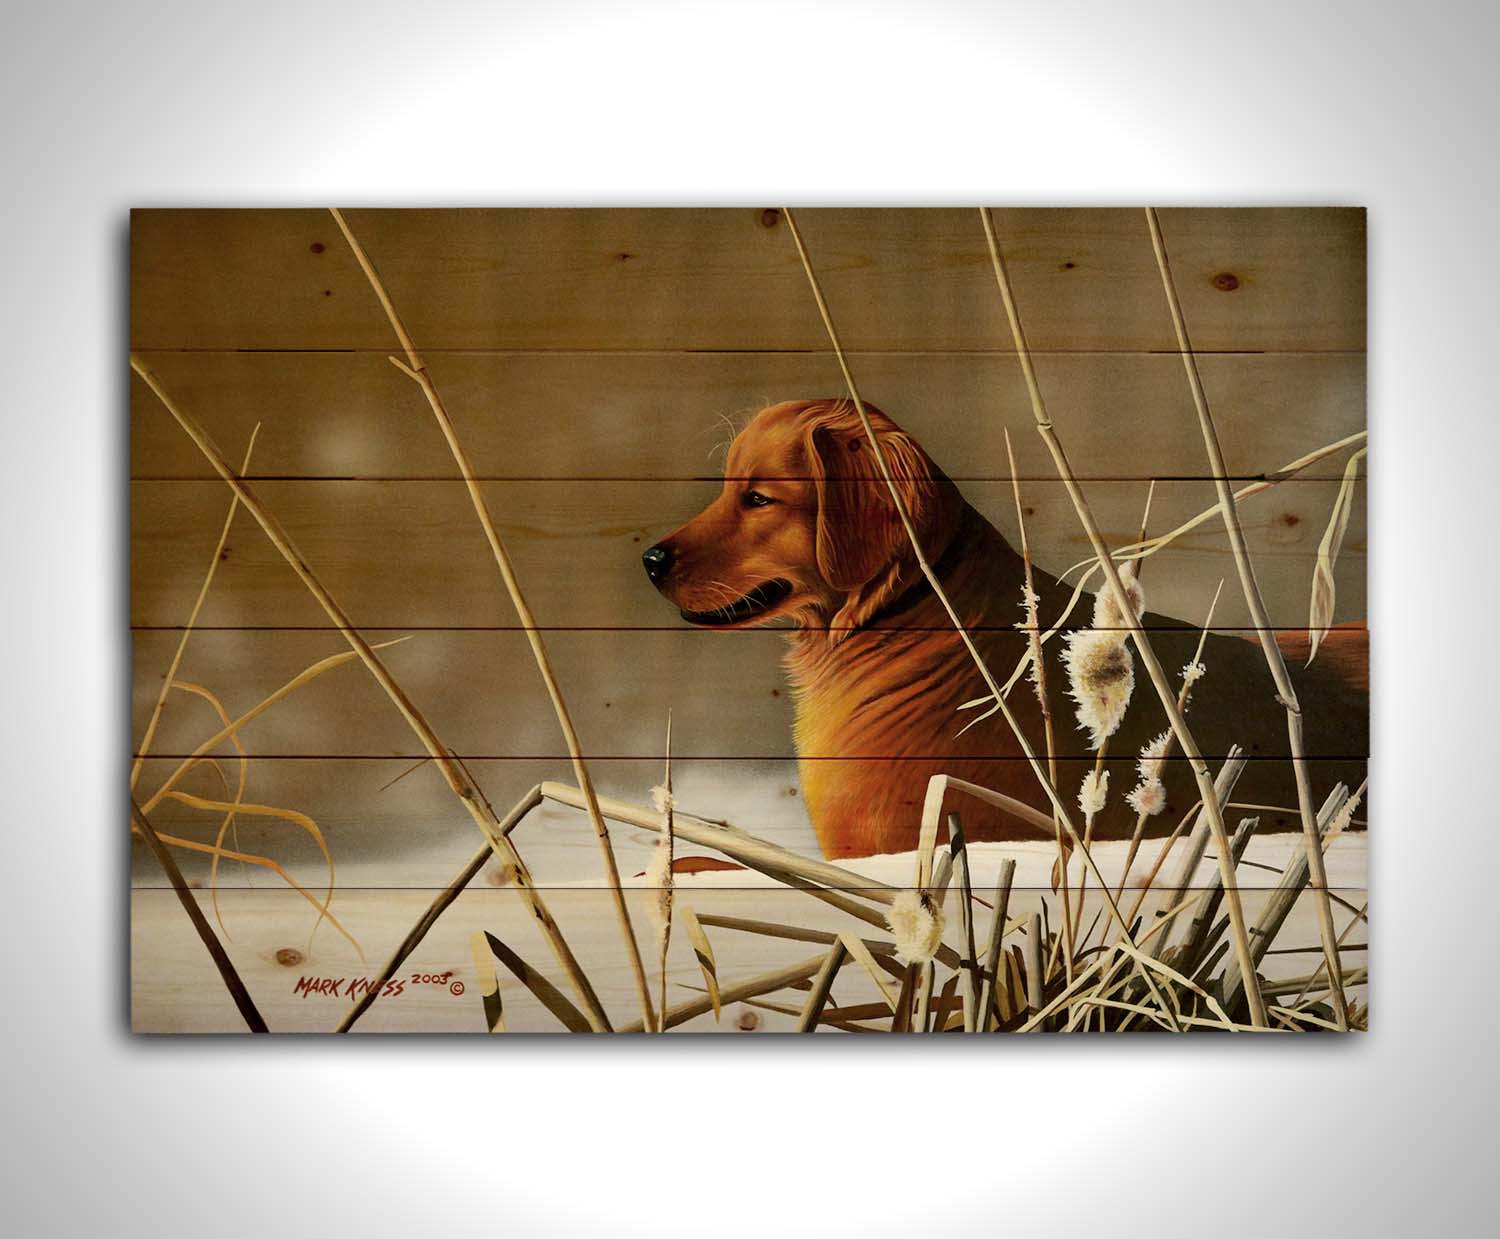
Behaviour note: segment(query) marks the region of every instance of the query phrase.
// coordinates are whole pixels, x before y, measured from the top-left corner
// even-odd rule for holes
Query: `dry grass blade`
[[[162,686],[147,722],[130,772],[130,789],[134,791],[145,760],[148,755],[169,691],[175,680],[199,615],[213,581],[239,505],[238,495],[232,495],[227,514],[203,580],[163,679]],[[241,474],[248,472],[260,426],[258,422],[252,430],[240,470]]]
[[[376,984],[368,988],[337,1027],[336,1032],[346,1033],[377,999],[387,982],[395,975],[447,908],[456,900],[483,868],[494,851],[487,841],[469,859],[407,934],[383,967]],[[499,831],[507,837],[525,816],[541,802],[541,792],[538,786],[533,788],[516,803],[500,822]]]
[[[244,714],[235,719],[195,748],[144,803],[143,809],[149,813],[192,767],[195,761],[209,753],[226,740],[234,739],[243,728],[293,692],[330,670],[353,661],[359,657],[356,650],[330,656],[312,664]],[[373,650],[384,649],[410,639],[410,637],[401,637],[371,646]]]
[[[1221,877],[1229,910],[1236,952],[1245,961],[1249,955],[1248,938],[1238,887],[1229,858],[1228,834],[1204,759],[1181,711],[1177,709],[1175,696],[1125,588],[1091,508],[1073,472],[1045,406],[990,214],[982,208],[980,212],[994,271],[1028,391],[1037,428],[1072,501],[1132,641],[1166,711],[1174,735],[1195,776],[1201,796],[1210,813],[1210,826],[1218,849]],[[1253,1022],[1261,1026],[1269,1022],[1253,980],[1247,987]],[[1118,921],[1119,912],[1103,881],[1095,875]],[[1123,936],[1129,942],[1128,926]]]
[[[584,1034],[594,1030],[589,1020],[543,975],[534,969],[497,937],[486,931],[482,935],[490,950],[535,997],[548,1010],[571,1032]]]
[[[168,792],[169,798],[192,807],[215,812],[267,817],[288,822],[299,827],[310,835],[320,849],[328,868],[328,883],[327,894],[321,907],[319,921],[325,916],[334,890],[334,867],[332,858],[321,830],[312,818],[295,810],[242,802],[229,803],[203,798],[179,791]],[[216,847],[215,856],[220,850]]]
[[[320,901],[287,873],[281,865],[267,857],[228,849],[164,833],[158,833],[157,837],[167,846],[196,852],[266,869],[274,874],[306,901],[343,936],[363,959],[363,953],[358,943],[331,912],[326,901]]]
[[[238,808],[243,802],[248,780],[248,756],[241,740],[235,733],[232,737],[238,760],[238,778],[230,809],[224,815],[215,838],[216,847],[223,847],[226,836],[234,825]],[[223,725],[227,727],[231,725],[227,712],[217,696],[202,686],[175,680],[169,687],[194,693],[209,701]],[[227,939],[229,936],[223,920],[218,893],[218,869],[220,857],[215,853],[210,862],[209,889],[216,920]],[[204,757],[197,760],[212,763],[213,768],[217,771],[227,794],[228,784],[216,760]],[[330,871],[330,889],[332,884],[332,858],[328,856]],[[236,850],[238,850],[238,832],[236,828]]]
[[[477,932],[471,936],[470,943],[476,978],[482,1001],[482,1006],[487,1032],[494,1033],[506,1031],[504,1021],[502,996],[500,992],[498,976],[494,964],[494,955],[490,952],[484,932]]]
[[[1353,509],[1353,497],[1360,461],[1367,453],[1367,449],[1362,449],[1349,457],[1329,522],[1319,546],[1312,584],[1309,619],[1310,652],[1306,664],[1311,665],[1333,621],[1336,592],[1334,569]]]
[[[407,722],[502,863],[514,869],[517,884],[560,965],[582,1001],[592,1027],[599,1031],[608,1031],[610,1022],[594,991],[542,899],[522,858],[499,829],[498,818],[467,773],[461,768],[353,622],[313,572],[279,522],[246,482],[235,473],[200,424],[173,400],[138,356],[131,356],[131,364],[225,482],[232,488],[280,553],[324,611]]]
[[[144,811],[132,802],[133,819],[136,830],[144,839],[166,875],[178,899],[213,961],[232,999],[252,1033],[265,1033],[269,1030],[232,963],[192,895],[182,874],[160,836],[156,833]]]
[[[1236,503],[1263,493],[1298,475],[1314,464],[1367,441],[1368,432],[1360,431],[1335,441],[1293,460],[1270,474],[1233,492]],[[1144,559],[1169,546],[1179,538],[1209,522],[1221,513],[1222,506],[1217,502],[1171,530],[1150,539],[1116,548],[1112,553],[1114,559],[1121,562]],[[1042,637],[1044,641],[1054,636],[1079,598],[1087,582],[1098,569],[1097,561],[1091,558],[1075,562],[1061,574],[1062,580],[1079,570],[1084,573],[1061,620]]]
[[[373,264],[339,210],[330,211],[376,295],[406,355],[406,363],[392,357],[392,362],[421,388],[459,470],[502,579],[527,638],[567,746],[576,781],[586,797],[588,815],[596,835],[621,934],[635,980],[643,1019],[650,1025],[653,1011],[644,967],[627,908],[616,861],[605,824],[598,807],[580,741],[550,661],[543,638],[521,589],[515,569],[498,531],[470,460],[441,398]]]
[[[706,989],[712,1004],[715,1022],[719,1023],[721,1016],[721,998],[717,972],[717,965],[712,946],[694,909],[689,905],[683,904],[680,909],[680,915],[685,927],[705,982]],[[666,1004],[663,996],[663,1011]]]

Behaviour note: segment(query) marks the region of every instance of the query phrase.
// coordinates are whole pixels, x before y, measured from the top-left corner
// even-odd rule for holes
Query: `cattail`
[[[1141,816],[1154,816],[1159,814],[1166,808],[1166,793],[1164,785],[1158,778],[1138,784],[1127,797],[1127,804]]]
[[[1029,584],[1022,584],[1022,599],[1023,619],[1014,626],[1028,633],[1028,650],[1031,656],[1028,677],[1040,704],[1046,713],[1046,703],[1043,696],[1043,673],[1041,664],[1038,638],[1039,630],[1039,597]]]
[[[1078,796],[1078,805],[1087,818],[1091,818],[1101,811],[1106,802],[1109,776],[1109,772],[1095,769],[1088,772],[1083,778]]]
[[[1154,816],[1162,812],[1166,804],[1165,788],[1162,779],[1167,753],[1173,738],[1170,730],[1165,730],[1141,748],[1137,762],[1138,784],[1127,798],[1127,802],[1140,816]]]
[[[645,884],[653,891],[654,897],[647,907],[648,918],[659,933],[665,932],[670,922],[673,890],[672,849],[669,839],[664,832],[659,839],[644,874]]]
[[[930,961],[936,954],[944,929],[943,914],[929,894],[925,891],[906,889],[897,893],[887,912],[887,924],[893,936],[898,960],[907,964],[921,964]]]
[[[1134,672],[1124,617],[1108,589],[1095,596],[1094,627],[1068,634],[1062,656],[1069,675],[1069,691],[1076,704],[1076,714],[1080,728],[1090,733],[1091,745],[1096,751],[1118,728],[1134,691]],[[1144,611],[1144,594],[1132,565],[1127,564],[1119,573],[1137,620]]]
[[[1362,786],[1346,799],[1345,803],[1334,815],[1324,836],[1324,846],[1325,850],[1330,843],[1350,826],[1364,793]]]
[[[654,897],[648,906],[648,916],[660,935],[668,932],[671,920],[673,891],[673,834],[671,826],[672,793],[662,786],[656,786],[650,790],[653,804],[666,820],[644,875],[647,887],[654,891]]]
[[[1093,622],[1095,628],[1128,629],[1130,624],[1117,605],[1113,590],[1106,585],[1095,597]],[[1134,613],[1134,618],[1138,620],[1144,614],[1145,608],[1143,588],[1137,577],[1136,567],[1133,561],[1121,566],[1118,574]]]
[[[1069,692],[1076,704],[1076,715],[1080,728],[1090,733],[1091,747],[1097,750],[1118,727],[1128,706],[1134,687],[1133,661],[1121,632],[1096,629],[1083,629],[1066,636],[1062,657],[1068,673]]]

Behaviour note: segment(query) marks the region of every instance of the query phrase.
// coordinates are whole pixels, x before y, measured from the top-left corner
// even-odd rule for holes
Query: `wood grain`
[[[791,698],[781,665],[782,642],[774,632],[679,631],[557,632],[549,635],[563,688],[576,714],[586,757],[660,757],[666,709],[671,705],[680,727],[674,751],[682,760],[793,756]],[[566,756],[555,720],[550,716],[522,632],[424,631],[384,652],[388,664],[449,746],[460,755],[509,757]],[[353,663],[319,677],[248,726],[241,738],[251,753],[290,756],[424,756],[369,674]],[[232,718],[254,705],[310,664],[339,650],[339,636],[331,631],[218,630],[195,633],[178,676],[218,692]],[[221,726],[206,701],[180,692],[169,697],[152,751],[163,756],[188,753]],[[135,735],[140,735],[177,633],[139,631],[133,635]],[[1194,710],[1204,719],[1205,737],[1225,737],[1206,750],[1222,756],[1233,737],[1234,704],[1257,685],[1215,681],[1212,667],[1194,692]],[[1319,736],[1316,703],[1309,700],[1311,756],[1364,756],[1366,739]],[[1058,751],[1084,751],[1084,738],[1065,713]],[[377,629],[366,636],[379,641],[395,634]],[[955,731],[970,715],[955,716]]]
[[[227,891],[221,900],[232,935],[227,948],[273,1032],[330,1032],[348,1007],[347,982],[378,975],[381,962],[426,907],[429,890],[343,890],[334,907],[364,947],[365,960],[326,927],[309,941],[313,918],[297,896],[272,890]],[[502,937],[527,958],[541,959],[545,952],[515,891],[478,885],[459,898],[402,968],[403,991],[376,1002],[354,1032],[482,1032],[486,1029],[468,936],[483,929]],[[139,1033],[220,1032],[237,1026],[229,1000],[170,890],[132,891],[131,1026]],[[549,893],[549,901],[607,1009],[622,1023],[632,1013],[632,985],[602,889],[578,889]],[[793,892],[765,889],[715,889],[706,883],[681,897],[704,913],[785,921],[834,932],[851,927],[841,914]],[[807,956],[808,944],[710,928],[724,987]],[[557,1020],[503,969],[500,983],[509,1031],[559,1031]],[[702,979],[686,935],[677,935],[670,955],[669,990],[677,1002],[701,992]],[[1317,941],[1312,907],[1306,898],[1299,900],[1278,941],[1289,946]],[[879,998],[863,969],[845,969],[834,988],[842,1006]],[[1021,917],[1049,903],[1051,925],[1060,921],[1056,903],[1033,883],[1016,883],[1010,914]],[[752,1008],[731,1002],[718,1025],[708,1011],[682,1027],[683,1032],[735,1032]],[[1312,954],[1268,955],[1264,970],[1274,978],[1306,974]],[[744,1022],[759,1031],[791,1031],[796,1016],[755,1009],[756,1019]],[[339,994],[298,991],[303,978],[343,981]],[[1246,889],[1246,914],[1257,916],[1269,892]],[[1367,897],[1361,887],[1335,888],[1357,906]],[[631,891],[632,912],[643,917],[646,891]],[[796,1010],[802,1000],[793,990],[774,998]],[[206,891],[196,894],[209,912]],[[1329,857],[1341,869],[1341,855]]]
[[[348,212],[423,352],[462,348],[823,350],[824,342],[785,224],[759,208],[691,210],[360,210]],[[136,349],[389,349],[390,332],[326,211],[145,210],[132,213],[131,341]],[[1207,350],[1362,351],[1365,341],[1364,213],[1358,210],[1163,211],[1197,348]],[[798,213],[851,350],[1004,349],[1006,336],[975,212],[968,209],[810,210]],[[1174,347],[1147,234],[1138,210],[1022,210],[996,212],[1035,349],[1143,351]]]
[[[732,421],[776,400],[843,394],[837,366],[826,353],[482,353],[438,351],[427,358],[479,474],[494,477],[692,478],[719,475]],[[456,470],[416,388],[378,353],[154,352],[147,359],[162,381],[231,456],[260,421],[255,474],[300,477],[452,477]],[[1175,355],[1067,352],[1038,357],[1038,372],[1082,477],[1202,476],[1206,471],[1191,398]],[[1036,434],[1015,357],[1004,354],[864,353],[850,358],[868,398],[913,433],[940,465],[957,478],[1008,477],[1003,435],[1009,428],[1023,478],[1056,476]],[[1365,356],[1311,352],[1207,355],[1200,363],[1221,427],[1232,472],[1256,476],[1365,427]],[[211,477],[201,456],[137,377],[132,385],[131,468],[136,477]],[[1304,477],[1337,477],[1343,462],[1338,457],[1314,465]]]
[[[250,763],[247,792],[257,802],[292,808],[313,818],[326,835],[339,867],[339,885],[443,886],[472,848],[472,826],[451,806],[437,772],[414,757],[255,757]],[[681,761],[683,811],[707,818],[724,818],[764,840],[813,856],[820,854],[800,796],[796,765],[789,757]],[[598,878],[597,849],[585,817],[569,808],[549,805],[533,810],[516,842],[522,853],[540,865],[539,884]],[[236,825],[242,849],[275,858],[313,889],[326,880],[326,861],[303,832],[273,820],[246,818]],[[567,757],[466,758],[468,771],[495,804],[510,803],[542,780],[568,778]],[[661,764],[657,757],[590,758],[600,794],[644,806]],[[169,800],[153,814],[164,832],[211,843],[221,818]],[[626,877],[644,871],[656,838],[644,830],[614,827],[612,833]],[[1313,780],[1321,790],[1365,763],[1309,759]],[[1133,757],[1106,759],[1115,805],[1133,783]],[[220,871],[221,883],[265,887],[275,879],[225,862]],[[197,794],[220,797],[223,790],[211,768],[199,767],[182,785]],[[1290,802],[1276,811],[1259,811],[1268,834],[1297,827],[1296,806]],[[1059,763],[1059,782],[1072,793],[1090,765],[1070,758]],[[185,874],[206,881],[208,858],[179,851],[176,856]],[[143,786],[152,790],[176,762],[148,758]],[[138,883],[157,886],[162,879],[144,854],[135,875]],[[1245,884],[1274,884],[1276,875],[1247,870],[1240,875]],[[678,855],[715,855],[710,850],[683,842]],[[233,757],[222,761],[230,780],[238,776]],[[1164,829],[1174,824],[1178,815],[1163,815]],[[1147,840],[1145,854],[1154,857],[1155,842]],[[1034,802],[1046,804],[1039,789]]]
[[[514,625],[514,612],[499,586],[475,586],[475,574],[488,552],[460,482],[259,481],[255,486],[356,621],[374,627]],[[680,627],[675,611],[649,584],[640,565],[640,552],[700,511],[720,489],[716,482],[563,481],[489,482],[483,485],[540,625],[584,627]],[[140,481],[131,484],[132,625],[175,626],[187,616],[223,519],[227,492],[222,482]],[[1244,503],[1244,523],[1275,627],[1305,627],[1317,545],[1338,491],[1337,481],[1290,481]],[[326,619],[259,532],[245,519],[232,531],[215,584],[198,621],[204,626],[325,625]],[[1144,574],[1150,608],[1192,623],[1201,622],[1218,581],[1235,573],[1221,527],[1209,522],[1154,556]],[[1090,555],[1061,483],[1037,481],[1025,485],[1029,537],[1038,564],[1056,574]],[[1360,483],[1338,570],[1337,623],[1364,618],[1365,489]],[[1114,546],[1135,540],[1147,487],[1145,482],[1097,481],[1087,489]],[[1152,512],[1152,530],[1163,531],[1214,504],[1212,484],[1199,480],[1158,482]],[[1008,481],[962,483],[966,497],[1016,545],[1019,539]],[[1219,626],[1240,627],[1251,622],[1242,598],[1226,589],[1215,617]]]

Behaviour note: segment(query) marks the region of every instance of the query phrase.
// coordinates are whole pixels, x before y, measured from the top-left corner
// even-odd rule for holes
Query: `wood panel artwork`
[[[823,1032],[1342,1031],[1368,1028],[1365,223],[1356,209],[141,210],[131,216],[131,1009],[136,1032]]]

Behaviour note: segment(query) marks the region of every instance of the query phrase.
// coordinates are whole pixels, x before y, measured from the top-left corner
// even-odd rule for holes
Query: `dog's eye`
[[[746,507],[762,507],[770,505],[775,502],[772,498],[758,491],[751,490],[744,493],[742,501]]]

